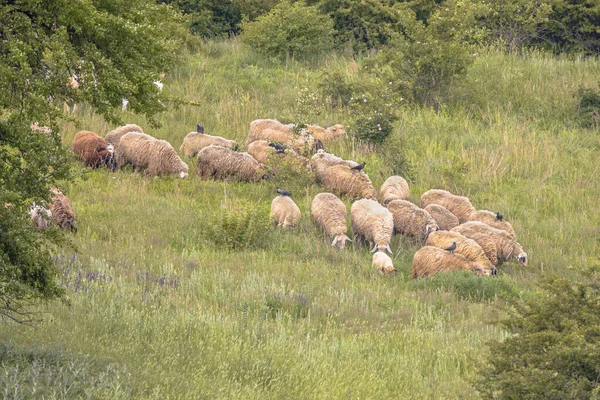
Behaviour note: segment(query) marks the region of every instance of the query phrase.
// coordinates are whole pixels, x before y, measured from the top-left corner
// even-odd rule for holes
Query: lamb
[[[410,200],[410,190],[407,181],[403,178],[399,176],[391,176],[384,182],[380,189],[380,197],[382,204],[386,205],[388,203],[393,200]]]
[[[367,174],[363,171],[355,170],[346,165],[335,165],[325,169],[321,176],[321,181],[326,188],[339,195],[345,195],[356,198],[376,199],[377,193],[372,184]]]
[[[453,253],[433,246],[424,246],[415,253],[412,265],[412,278],[418,278],[433,275],[439,272],[469,270],[478,275],[489,276],[492,272],[481,264],[470,260],[462,255]]]
[[[426,245],[446,249],[450,247],[454,243],[456,243],[456,249],[452,250],[455,254],[459,254],[470,260],[478,263],[482,265],[487,269],[491,271],[495,268],[481,247],[475,240],[468,238],[457,232],[451,231],[437,231],[432,233],[427,237]]]
[[[393,267],[393,261],[388,255],[380,251],[378,251],[373,254],[372,266],[376,268],[382,272],[390,273],[398,271]]]
[[[266,167],[249,154],[244,152],[236,152],[230,149],[220,146],[210,145],[200,150],[197,155],[197,170],[200,177],[205,180],[213,178],[220,179],[230,179],[240,181],[256,182],[266,177]]]
[[[311,158],[309,165],[312,170],[314,170],[318,180],[320,181],[323,174],[326,168],[336,165],[340,165],[340,164],[349,166],[351,168],[356,167],[358,163],[349,160],[345,160],[330,153],[328,153],[323,150],[318,150]]]
[[[329,238],[333,238],[331,245],[343,249],[347,241],[352,241],[346,234],[347,230],[346,221],[347,212],[345,204],[335,195],[331,193],[319,193],[314,198],[311,204],[311,213],[313,218],[321,227]]]
[[[80,131],[75,136],[72,146],[73,152],[88,166],[92,168],[97,168],[103,165],[109,166],[114,171],[115,167],[114,148],[111,144],[107,145],[106,140],[93,132],[89,131]]]
[[[475,210],[471,203],[467,197],[455,195],[445,190],[435,189],[431,189],[423,194],[421,197],[421,207],[424,207],[430,204],[437,204],[444,207],[454,214],[458,218],[460,223],[468,221],[470,216]]]
[[[508,232],[516,241],[517,237],[512,225],[508,222],[503,220],[498,220],[495,213],[487,210],[478,210],[471,214],[469,219],[472,221],[479,221],[496,228]]]
[[[435,221],[427,211],[406,200],[393,200],[387,204],[388,210],[393,214],[394,226],[396,232],[412,236],[420,240],[424,241],[430,233],[439,229]]]
[[[40,231],[47,228],[52,219],[52,214],[50,210],[42,206],[34,204],[30,209],[30,216],[35,225],[36,229]]]
[[[281,195],[274,198],[271,204],[270,218],[277,227],[286,228],[296,226],[301,216],[301,211],[292,199],[289,196]]]
[[[131,132],[124,135],[121,139],[117,152],[117,162],[120,169],[127,164],[132,164],[135,170],[145,169],[146,174],[152,176],[167,174],[176,174],[183,178],[187,177],[188,173],[188,165],[179,157],[170,143],[164,140],[159,140],[143,133],[135,132]]]
[[[351,210],[351,222],[355,240],[362,242],[368,241],[370,245],[374,245],[371,252],[388,250],[391,254],[392,251],[389,245],[394,227],[393,217],[389,210],[384,207],[374,200],[370,199],[362,199],[353,203]]]
[[[143,129],[139,126],[135,124],[126,124],[128,125],[121,126],[112,131],[105,135],[105,139],[107,143],[112,145],[117,152],[120,142],[121,138],[127,133],[132,132],[136,132],[143,133]]]
[[[323,143],[331,142],[338,139],[347,133],[346,132],[343,125],[337,124],[328,128],[324,128],[317,125],[308,125],[306,129],[311,135],[315,140],[319,140]]]
[[[54,187],[50,189],[51,193],[51,206],[50,211],[52,218],[52,223],[63,229],[69,229],[73,232],[77,232],[77,228],[76,219],[69,200],[61,191]]]
[[[490,260],[494,265],[514,259],[520,264],[526,266],[528,261],[527,256],[522,247],[508,232],[490,226],[484,223],[477,221],[472,221],[460,225],[452,229],[452,231],[460,233],[465,236],[474,240],[480,245]]]
[[[237,151],[238,149],[238,145],[235,141],[223,138],[224,137],[210,135],[196,132],[191,132],[186,135],[182,144],[178,152],[185,154],[184,155],[189,158],[193,158],[203,148],[209,145],[217,145]]]
[[[449,230],[460,224],[458,218],[454,214],[444,207],[440,205],[436,204],[430,204],[423,208],[428,212],[429,212],[438,225],[440,230]]]

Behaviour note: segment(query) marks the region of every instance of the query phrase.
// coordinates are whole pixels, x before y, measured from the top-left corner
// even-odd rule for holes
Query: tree
[[[57,123],[63,116],[62,102],[87,102],[110,122],[120,123],[119,110],[123,96],[127,98],[133,111],[146,114],[151,121],[169,99],[158,91],[153,82],[173,65],[185,31],[178,14],[170,7],[145,0],[98,0],[82,1],[54,0],[21,0],[0,2],[0,316],[22,322],[30,321],[29,306],[32,302],[61,298],[64,293],[55,280],[55,270],[50,258],[52,247],[64,243],[65,237],[55,229],[37,233],[28,217],[28,211],[32,204],[48,204],[49,187],[71,177],[67,154],[61,143]],[[53,129],[50,134],[33,131],[30,125],[35,122]],[[77,90],[67,83],[74,76],[79,84]]]

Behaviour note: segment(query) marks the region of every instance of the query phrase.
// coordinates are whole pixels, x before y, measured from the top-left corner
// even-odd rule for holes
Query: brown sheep
[[[458,219],[454,214],[444,207],[438,204],[428,204],[424,209],[429,212],[436,222],[440,230],[449,230],[459,225],[460,223]]]
[[[314,139],[319,140],[324,143],[330,142],[338,139],[347,134],[343,125],[337,124],[328,128],[324,128],[317,125],[308,125],[306,129],[311,135]]]
[[[186,135],[182,144],[178,152],[185,154],[184,155],[189,158],[193,158],[203,148],[209,145],[217,145],[237,151],[238,149],[238,144],[234,141],[218,136],[214,136],[197,132],[191,132]]]
[[[376,199],[377,193],[373,186],[369,177],[364,171],[352,169],[347,165],[340,164],[325,169],[321,176],[321,181],[326,188],[339,195],[344,195],[355,198]]]
[[[153,176],[169,174],[177,175],[184,179],[188,174],[188,167],[186,163],[182,161],[173,148],[170,143],[164,140],[159,140],[143,133],[135,132],[131,132],[126,134],[121,138],[119,147],[117,151],[117,161],[120,169],[127,164],[131,164],[136,171],[143,169],[147,175]]]
[[[403,177],[399,176],[390,176],[383,184],[380,189],[380,197],[382,204],[386,205],[388,203],[393,200],[410,200],[410,191],[408,183]]]
[[[427,211],[406,200],[392,200],[387,205],[388,210],[393,214],[394,226],[396,232],[405,234],[416,238],[420,241],[424,241],[430,233],[439,229],[435,221]]]
[[[431,189],[423,194],[421,198],[421,207],[425,207],[430,204],[437,204],[443,206],[455,215],[456,215],[460,223],[468,221],[470,216],[475,210],[471,203],[467,197],[455,195],[445,190],[435,189]]]
[[[502,219],[498,220],[496,214],[490,211],[486,210],[479,210],[470,215],[470,221],[477,221],[482,222],[498,229],[504,230],[508,233],[516,240],[517,238],[515,231],[510,223]]]
[[[105,139],[108,144],[112,144],[116,152],[118,149],[121,138],[127,133],[131,132],[135,132],[144,133],[143,129],[139,126],[135,124],[126,124],[128,125],[121,126],[110,132],[105,135]]]
[[[347,214],[346,206],[338,197],[331,193],[319,193],[314,198],[311,204],[311,213],[313,218],[321,227],[329,238],[333,238],[331,245],[343,249],[345,246],[346,241],[352,241],[346,234],[347,230],[346,220]]]
[[[477,221],[472,221],[460,225],[452,229],[452,231],[460,233],[465,236],[474,240],[479,244],[486,253],[492,264],[496,265],[506,261],[515,260],[520,264],[526,266],[528,261],[527,256],[522,247],[508,232],[490,226],[484,223]]]
[[[228,179],[240,181],[256,182],[266,177],[266,170],[264,164],[260,163],[248,153],[238,152],[219,146],[211,145],[199,150],[197,157],[197,170],[200,177],[205,180],[210,179]]]
[[[114,149],[112,145],[107,145],[106,140],[93,132],[89,131],[80,131],[75,136],[72,146],[73,152],[88,166],[92,168],[97,168],[103,165],[107,166],[114,170],[115,165],[114,158]]]
[[[479,244],[474,240],[468,238],[457,232],[449,231],[437,231],[431,233],[427,239],[426,245],[446,249],[452,246],[453,243],[456,243],[456,249],[453,250],[454,253],[462,255],[470,260],[481,264],[491,271],[494,269],[494,266],[486,255],[486,254]]]
[[[291,198],[291,197],[282,195],[274,198],[271,205],[270,217],[276,226],[282,228],[295,227],[301,218],[301,211]]]
[[[73,232],[77,232],[77,228],[76,219],[69,200],[61,191],[56,188],[51,188],[51,206],[50,210],[52,218],[52,223],[63,229],[68,229]]]
[[[393,253],[389,245],[394,227],[393,217],[389,210],[384,207],[374,200],[368,199],[362,199],[354,202],[351,208],[351,220],[354,237],[357,242],[368,242],[373,245],[372,254],[376,251],[387,251]]]
[[[412,278],[418,278],[433,275],[439,272],[469,270],[478,275],[488,276],[492,273],[481,264],[470,260],[459,254],[452,253],[446,250],[431,246],[424,246],[416,252],[413,258],[412,269]]]

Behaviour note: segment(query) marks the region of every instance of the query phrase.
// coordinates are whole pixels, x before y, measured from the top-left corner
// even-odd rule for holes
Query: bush
[[[526,300],[516,302],[504,324],[510,335],[504,342],[492,342],[490,347],[489,366],[483,367],[481,379],[476,385],[483,395],[488,398],[525,399],[599,398],[600,391],[600,272],[597,268],[580,281],[572,281],[564,278],[554,277],[546,278],[542,284],[543,293]]]
[[[302,1],[293,3],[289,0],[284,0],[273,8],[268,14],[257,18],[254,22],[244,21],[241,26],[242,30],[241,39],[261,53],[282,59],[288,56],[302,58],[319,55],[332,49],[333,43],[333,23],[328,16],[320,14],[316,8],[308,6]]]
[[[315,184],[315,179],[314,174],[308,171],[303,161],[299,157],[275,155],[270,156],[267,163],[267,167],[270,177],[269,182],[273,185],[273,194],[278,187],[294,194],[303,193],[309,187]]]
[[[577,92],[576,96],[578,99],[578,111],[580,115],[580,121],[585,126],[600,127],[600,89],[585,88],[581,87]]]
[[[349,134],[355,136],[357,139],[377,144],[382,143],[392,132],[394,122],[398,119],[391,98],[393,94],[386,86],[380,83],[375,83],[371,84],[364,84],[356,88],[353,95],[350,100],[347,108],[349,124],[347,130]]]

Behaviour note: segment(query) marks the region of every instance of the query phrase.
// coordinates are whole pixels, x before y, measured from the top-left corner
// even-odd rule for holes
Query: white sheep
[[[266,172],[265,165],[259,162],[248,153],[236,152],[230,149],[219,146],[211,145],[201,149],[197,155],[197,170],[200,177],[205,180],[213,178],[226,180],[229,179],[241,181],[256,182],[266,177]]]
[[[392,251],[389,245],[394,227],[393,217],[389,210],[384,207],[374,200],[368,199],[362,199],[354,202],[351,208],[351,222],[355,240],[359,242],[363,242],[368,241],[370,245],[374,246],[371,252],[388,250],[391,254]]]
[[[388,203],[393,200],[410,200],[410,191],[408,183],[403,177],[399,176],[390,176],[383,184],[380,189],[380,197],[382,204],[386,205]]]
[[[120,169],[127,164],[131,164],[136,170],[144,169],[146,174],[152,176],[167,174],[175,174],[183,178],[187,177],[189,168],[186,163],[182,161],[173,148],[170,143],[164,140],[159,140],[143,133],[135,132],[126,133],[121,139],[117,152],[117,164]]]
[[[372,266],[382,272],[390,273],[393,272],[398,271],[394,268],[392,259],[388,255],[380,251],[378,251],[373,254]]]
[[[39,205],[33,204],[30,209],[29,213],[31,218],[34,223],[37,230],[40,231],[48,227],[48,226],[52,220],[52,214],[50,210],[44,207]]]
[[[321,176],[321,181],[326,188],[337,194],[357,198],[376,199],[377,193],[371,182],[369,176],[363,171],[350,168],[348,165],[341,164],[329,167],[325,169]]]
[[[237,151],[238,149],[238,145],[234,140],[230,140],[219,136],[215,136],[202,133],[196,132],[191,132],[186,135],[180,148],[179,152],[184,154],[187,158],[194,158],[201,149],[210,145],[215,145],[231,149]]]
[[[336,165],[346,165],[351,168],[355,167],[359,164],[350,160],[345,160],[330,153],[328,153],[323,150],[318,150],[311,158],[309,164],[310,168],[314,171],[318,180],[321,181],[324,171],[329,167]]]
[[[468,222],[471,215],[475,210],[469,199],[467,197],[455,195],[446,190],[432,189],[424,193],[421,198],[421,207],[425,207],[430,204],[437,204],[443,206],[455,215],[456,215],[460,223]]]
[[[343,249],[345,246],[346,241],[352,241],[346,234],[347,230],[346,220],[347,214],[346,206],[338,197],[331,193],[319,193],[314,198],[311,204],[311,213],[313,218],[321,227],[329,238],[333,238],[331,245]]]
[[[396,232],[408,235],[424,241],[430,233],[439,229],[435,221],[427,211],[406,200],[392,200],[387,205],[388,210],[392,213]]]
[[[284,228],[295,227],[301,218],[301,211],[295,203],[289,196],[282,195],[274,198],[271,204],[270,219],[278,227]]]

